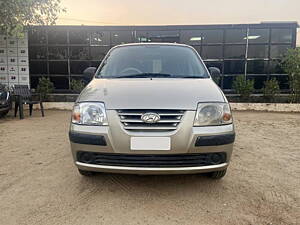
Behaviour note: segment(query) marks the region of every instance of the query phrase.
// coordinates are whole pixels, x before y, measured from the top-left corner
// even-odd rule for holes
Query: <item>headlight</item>
[[[194,125],[195,126],[201,126],[220,125],[228,124],[232,123],[232,116],[229,104],[227,103],[199,103],[198,106],[195,118]]]
[[[91,102],[81,102],[83,103],[78,103],[74,105],[72,116],[72,123],[84,125],[94,125],[99,126],[108,125],[106,113],[105,111],[105,107],[103,103]]]

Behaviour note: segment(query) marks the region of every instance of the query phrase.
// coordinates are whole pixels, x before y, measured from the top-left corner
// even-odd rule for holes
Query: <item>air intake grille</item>
[[[120,118],[120,120],[126,130],[139,131],[169,131],[176,130],[178,125],[181,121],[182,118],[184,114],[184,111],[180,110],[118,110],[118,114]],[[148,123],[144,122],[141,118],[145,113],[155,113],[159,115],[160,116],[160,120],[155,123]]]
[[[122,166],[141,167],[185,167],[202,166],[215,165],[220,164],[226,162],[226,152],[210,153],[186,154],[164,154],[160,155],[144,154],[117,154],[107,153],[85,152],[77,152],[77,159],[79,162],[98,165]]]

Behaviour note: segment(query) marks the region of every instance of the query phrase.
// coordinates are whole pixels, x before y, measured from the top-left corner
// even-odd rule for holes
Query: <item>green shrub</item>
[[[263,94],[266,101],[267,100],[269,102],[275,102],[277,96],[280,92],[280,89],[278,81],[274,78],[271,79],[264,82]]]
[[[294,102],[300,102],[300,49],[299,47],[295,49],[289,49],[285,55],[282,60],[282,66],[284,70],[289,76],[289,84],[291,92],[291,101]]]
[[[54,84],[51,82],[49,78],[43,77],[39,79],[39,82],[37,87],[36,92],[40,94],[43,100],[47,99],[48,93],[49,95],[52,91],[53,93],[54,88]]]
[[[85,87],[85,85],[83,81],[81,80],[77,80],[73,79],[70,84],[71,90],[73,90],[80,93]]]
[[[249,101],[250,99],[250,95],[253,93],[254,89],[254,80],[252,80],[246,79],[244,75],[240,75],[236,77],[236,78],[233,82],[233,87],[240,96],[242,101]]]

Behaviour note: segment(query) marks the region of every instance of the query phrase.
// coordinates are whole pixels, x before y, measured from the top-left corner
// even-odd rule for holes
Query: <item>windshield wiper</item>
[[[170,74],[154,73],[138,73],[140,74],[136,74],[124,75],[112,77],[113,78],[147,78],[162,77],[172,77],[172,75]]]
[[[209,77],[197,76],[174,76],[174,78],[193,78],[202,79],[207,78]]]

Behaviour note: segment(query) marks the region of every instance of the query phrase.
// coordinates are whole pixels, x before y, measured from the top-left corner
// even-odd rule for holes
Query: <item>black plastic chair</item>
[[[33,105],[36,104],[40,104],[40,107],[43,118],[44,116],[44,111],[42,99],[40,94],[38,100],[33,100],[35,99],[34,96],[38,96],[36,94],[32,94],[30,90],[28,85],[14,85],[13,92],[13,93],[15,97],[15,118],[19,107],[19,111],[20,119],[22,119],[24,118],[23,107],[24,104],[28,104],[29,106],[30,116],[32,115]]]

